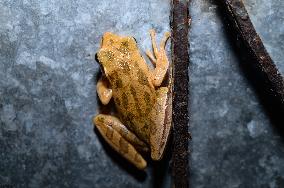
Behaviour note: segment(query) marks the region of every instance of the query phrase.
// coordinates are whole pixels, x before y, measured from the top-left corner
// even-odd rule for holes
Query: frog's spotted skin
[[[102,39],[101,48],[97,54],[98,59],[104,74],[97,84],[97,89],[98,95],[103,104],[107,104],[113,97],[117,110],[119,119],[112,116],[99,114],[93,119],[94,123],[107,142],[117,151],[140,169],[146,168],[147,163],[137,150],[144,151],[151,149],[151,156],[153,160],[158,160],[162,157],[170,129],[171,125],[171,85],[168,87],[159,87],[164,78],[168,68],[169,64],[165,51],[166,42],[170,35],[166,33],[160,44],[160,49],[156,48],[155,33],[152,29],[150,32],[152,40],[154,55],[147,51],[147,54],[152,62],[156,66],[154,70],[150,70],[144,59],[140,54],[134,37],[121,37],[109,32],[105,33]]]

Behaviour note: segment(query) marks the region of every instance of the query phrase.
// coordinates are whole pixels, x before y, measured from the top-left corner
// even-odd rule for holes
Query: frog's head
[[[135,52],[137,52],[137,45],[136,41],[133,37],[129,37],[119,36],[110,32],[106,32],[103,36],[101,41],[101,45],[100,49],[96,55],[97,60],[101,66],[102,67],[102,71],[106,72],[111,70],[120,68],[121,66],[121,62],[127,58],[131,58],[131,55]]]
[[[111,49],[123,52],[131,52],[131,51],[136,49],[137,48],[136,41],[134,37],[126,36],[120,36],[110,32],[106,32],[103,36],[101,42],[101,49],[105,48],[110,49]]]

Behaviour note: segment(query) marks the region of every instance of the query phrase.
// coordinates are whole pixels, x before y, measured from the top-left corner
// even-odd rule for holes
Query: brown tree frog
[[[100,100],[104,105],[108,104],[111,98],[113,98],[117,112],[117,117],[111,115],[99,114],[93,118],[93,122],[105,140],[109,144],[119,153],[138,168],[143,169],[148,165],[140,153],[150,150],[152,160],[159,160],[162,158],[171,127],[172,108],[171,83],[171,75],[167,87],[160,87],[167,74],[170,65],[165,50],[166,43],[170,35],[169,31],[165,34],[158,48],[155,37],[155,30],[150,30],[150,34],[153,48],[153,54],[148,50],[146,53],[155,68],[150,68],[140,53],[135,40],[133,37],[124,37],[108,32],[103,35],[100,49],[97,54],[97,58],[101,67],[103,74],[97,84],[97,92]]]

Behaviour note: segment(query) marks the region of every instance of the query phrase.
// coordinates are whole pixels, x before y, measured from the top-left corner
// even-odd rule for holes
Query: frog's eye
[[[136,44],[137,42],[136,38],[132,37],[132,38],[135,42]]]
[[[98,58],[98,53],[95,54],[95,59],[98,64],[100,64],[100,62]]]
[[[129,41],[129,45],[131,49],[137,49],[137,42],[136,38],[132,37],[131,37]]]

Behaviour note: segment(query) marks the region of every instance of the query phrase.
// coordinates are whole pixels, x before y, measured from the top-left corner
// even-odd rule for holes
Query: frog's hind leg
[[[155,68],[152,73],[153,84],[156,86],[160,86],[167,72],[169,66],[169,62],[167,57],[165,49],[166,43],[169,37],[170,37],[170,33],[168,32],[165,33],[160,45],[159,50],[156,43],[156,34],[154,30],[150,30],[150,33],[152,44],[154,55],[148,50],[146,52],[147,55],[151,61],[155,66]]]
[[[96,87],[98,95],[100,100],[104,105],[108,104],[110,100],[112,97],[112,89],[110,88],[110,84],[106,77],[104,76],[102,76],[98,81]]]
[[[154,123],[151,126],[150,138],[151,154],[151,158],[154,160],[159,160],[162,158],[168,139],[172,125],[172,95],[170,86],[168,87],[162,87],[157,90],[157,102],[155,108],[153,111],[154,114],[151,116],[155,117]]]
[[[148,149],[145,143],[127,129],[116,117],[108,115],[106,115],[100,114],[93,118],[93,122],[94,124],[98,129],[101,134],[108,144],[109,144],[119,153],[138,168],[139,169],[144,169],[147,165],[146,161],[145,161],[141,155],[136,149],[136,148],[141,150],[142,151],[147,151]]]

